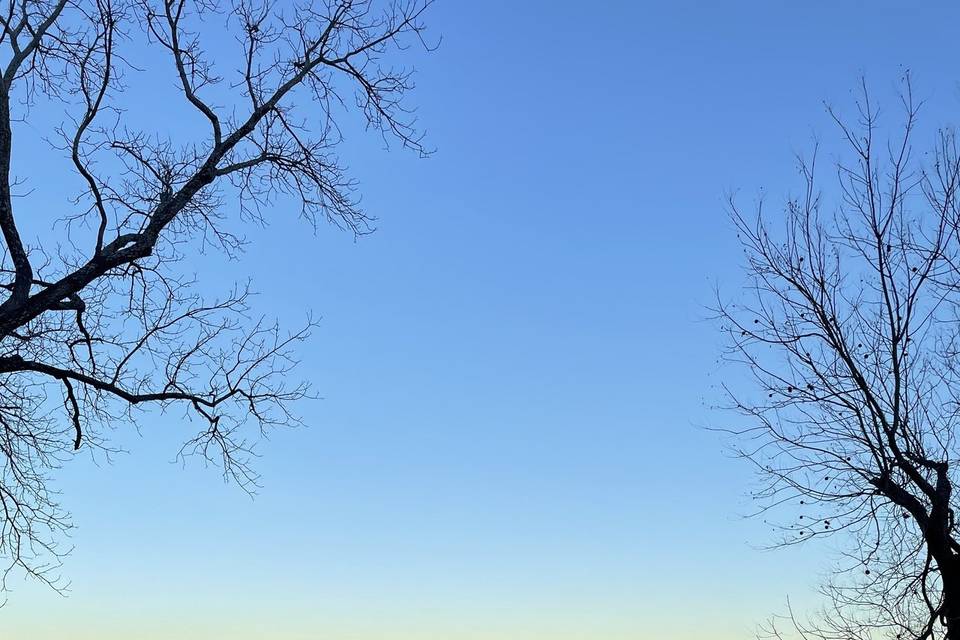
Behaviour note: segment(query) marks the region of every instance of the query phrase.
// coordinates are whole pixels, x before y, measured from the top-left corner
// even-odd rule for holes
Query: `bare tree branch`
[[[193,250],[214,246],[231,257],[245,247],[236,225],[250,219],[264,224],[278,202],[292,202],[311,225],[325,219],[358,235],[370,231],[372,219],[355,198],[356,185],[337,158],[342,119],[355,111],[370,129],[421,154],[428,153],[405,98],[413,87],[411,73],[396,66],[394,56],[411,44],[425,46],[423,17],[432,0],[333,0],[298,4],[251,0],[21,0],[0,9],[0,229],[4,241],[0,265],[0,554],[9,566],[60,588],[58,539],[71,525],[48,486],[50,475],[77,448],[111,452],[106,435],[111,424],[137,421],[139,408],[181,406],[204,426],[186,437],[180,456],[197,455],[220,466],[225,476],[252,492],[258,481],[250,463],[256,439],[271,427],[300,424],[292,406],[312,392],[291,376],[297,347],[315,323],[289,333],[265,319],[251,320],[249,285],[238,286],[219,300],[204,300],[178,268]],[[40,101],[63,106],[65,119],[51,138],[84,189],[60,216],[68,238],[52,235],[33,247],[25,241],[17,216],[35,215],[27,201],[14,198],[13,139],[36,144],[17,123]],[[167,73],[175,79],[174,97],[203,122],[205,133],[195,140],[175,141],[170,130],[138,130],[128,117],[124,78],[140,73]],[[136,61],[158,51],[167,62],[162,69],[141,70]],[[241,220],[231,221],[224,199],[239,201]],[[236,37],[232,51],[224,51],[224,32]]]
[[[845,562],[838,567],[837,581],[824,586],[831,606],[815,623],[799,623],[791,610],[789,627],[802,638],[960,638],[960,544],[955,517],[954,481],[960,456],[955,435],[960,415],[957,357],[960,338],[960,235],[960,158],[955,131],[941,130],[927,162],[913,152],[918,105],[907,77],[902,96],[905,119],[899,136],[883,145],[878,140],[877,112],[864,85],[855,126],[831,112],[852,153],[853,161],[836,165],[838,205],[825,211],[815,160],[801,161],[802,195],[787,201],[781,213],[767,214],[762,202],[749,214],[731,199],[731,215],[744,248],[749,282],[744,300],[733,303],[718,298],[716,312],[728,340],[727,361],[746,367],[760,393],[727,388],[732,408],[749,418],[749,426],[730,430],[740,455],[754,464],[764,483],[753,495],[760,513],[781,533],[777,544],[792,545],[839,533],[848,544]],[[773,624],[769,637],[783,637]]]

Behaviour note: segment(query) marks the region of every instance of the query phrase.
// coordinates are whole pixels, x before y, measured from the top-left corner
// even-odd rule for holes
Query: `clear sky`
[[[311,428],[278,433],[260,449],[264,488],[253,501],[210,469],[170,464],[186,429],[176,413],[145,418],[140,438],[121,425],[116,436],[131,452],[99,467],[81,454],[58,475],[77,527],[65,572],[73,580],[69,598],[17,583],[0,615],[0,638],[100,639],[574,640],[742,638],[789,597],[804,604],[828,560],[822,549],[759,552],[769,539],[762,523],[744,518],[750,470],[723,454],[723,442],[700,427],[731,418],[709,411],[717,377],[738,375],[716,367],[719,335],[705,318],[714,282],[735,292],[739,251],[724,214],[723,195],[737,188],[749,198],[762,187],[775,199],[796,185],[792,154],[809,148],[813,136],[836,138],[823,112],[823,99],[847,108],[860,72],[887,100],[903,68],[911,68],[929,120],[938,125],[960,121],[956,33],[960,10],[949,2],[614,2],[441,0],[427,19],[444,44],[432,56],[411,52],[419,71],[415,101],[437,154],[427,160],[382,150],[378,140],[351,130],[343,153],[360,181],[366,205],[379,219],[377,234],[357,242],[332,228],[310,229],[279,209],[267,229],[252,229],[253,249],[239,262],[197,261],[198,278],[210,292],[250,273],[260,294],[257,308],[295,324],[310,309],[323,321],[303,353],[303,370],[324,399],[301,407]],[[144,104],[146,117],[162,117],[162,106]]]

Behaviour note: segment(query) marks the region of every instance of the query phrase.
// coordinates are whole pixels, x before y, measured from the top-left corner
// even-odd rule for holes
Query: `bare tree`
[[[729,343],[728,360],[744,366],[754,378],[753,392],[727,388],[734,408],[749,418],[745,427],[732,430],[738,453],[755,465],[762,482],[753,496],[760,514],[779,531],[776,544],[795,545],[826,536],[841,536],[843,554],[833,581],[823,586],[830,606],[808,623],[790,615],[792,633],[804,638],[960,638],[960,550],[954,489],[960,467],[960,358],[960,248],[958,194],[960,171],[956,132],[941,129],[926,154],[913,152],[918,107],[906,78],[903,94],[904,126],[891,140],[878,134],[878,111],[863,88],[856,122],[847,123],[832,112],[851,157],[836,164],[836,185],[821,191],[814,160],[801,161],[801,193],[774,214],[767,214],[762,203],[747,212],[731,200],[732,217],[743,245],[749,282],[743,300],[718,303],[718,314]],[[768,630],[770,637],[783,637],[776,623]]]
[[[297,201],[300,213],[310,224],[325,219],[358,235],[370,231],[370,221],[335,153],[340,139],[337,115],[361,114],[367,126],[419,153],[425,152],[411,112],[404,105],[412,77],[387,58],[409,44],[424,45],[422,15],[432,0],[303,0],[10,0],[0,11],[0,223],[4,244],[0,275],[0,477],[0,555],[8,560],[4,578],[16,569],[58,588],[62,535],[71,524],[49,484],[51,471],[80,447],[110,451],[107,426],[136,421],[143,406],[178,407],[200,419],[203,429],[187,436],[181,455],[198,454],[221,465],[225,476],[252,490],[257,480],[247,461],[251,444],[265,428],[299,423],[290,405],[310,392],[305,384],[290,381],[294,345],[304,339],[309,327],[289,333],[248,313],[249,288],[243,285],[215,300],[204,300],[178,266],[191,252],[214,246],[232,256],[244,246],[229,216],[262,222],[273,203]],[[14,168],[13,144],[41,144],[37,131],[20,125],[40,103],[63,106],[64,124],[41,135],[51,140],[83,187],[59,218],[67,231],[32,243],[23,236],[23,215],[42,220],[42,212],[22,210]],[[140,70],[139,59],[164,59],[174,88],[164,99],[181,101],[206,132],[187,142],[175,140],[169,122],[145,129],[132,124],[124,86]]]

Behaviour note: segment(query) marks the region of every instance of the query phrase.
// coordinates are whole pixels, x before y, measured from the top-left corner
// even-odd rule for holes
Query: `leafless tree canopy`
[[[8,566],[57,586],[62,534],[70,525],[49,484],[49,473],[77,448],[109,448],[107,427],[136,420],[139,407],[179,407],[199,418],[203,429],[187,436],[182,455],[197,454],[218,462],[226,475],[249,489],[257,480],[246,462],[250,444],[264,428],[298,423],[289,405],[310,391],[287,375],[295,363],[292,350],[309,328],[289,333],[248,313],[248,289],[242,285],[214,300],[202,299],[175,267],[194,250],[215,247],[231,255],[243,248],[225,212],[262,222],[276,199],[299,202],[300,214],[310,222],[326,220],[360,235],[370,229],[370,220],[354,196],[354,184],[337,162],[338,114],[361,113],[369,128],[420,153],[425,150],[404,99],[412,80],[389,56],[411,45],[424,46],[422,16],[431,0],[290,0],[12,0],[0,8],[0,226],[4,242],[0,280],[0,553]],[[12,167],[14,145],[38,144],[53,144],[84,187],[61,213],[21,210],[17,177],[30,169]],[[125,99],[124,84],[141,72],[140,58],[163,59],[175,89],[169,95],[191,111],[206,132],[189,141],[174,139],[174,123],[162,122],[144,130],[127,118],[138,106]],[[30,241],[22,231],[24,219],[64,222],[68,240]],[[62,127],[37,133],[21,125],[40,104],[63,111]]]
[[[732,203],[732,216],[743,245],[749,284],[741,301],[718,304],[718,314],[728,338],[728,358],[753,374],[759,394],[732,390],[733,407],[748,417],[746,428],[734,430],[740,454],[755,464],[763,483],[754,496],[760,513],[780,530],[779,544],[791,545],[838,534],[846,552],[833,581],[823,587],[831,606],[807,623],[795,617],[789,631],[805,638],[960,638],[960,538],[955,517],[954,485],[960,477],[960,404],[960,248],[958,194],[960,170],[956,132],[944,129],[918,151],[913,148],[919,108],[906,81],[902,98],[903,126],[890,136],[878,127],[878,110],[864,90],[855,122],[835,118],[849,154],[827,173],[833,176],[822,192],[814,160],[801,163],[800,195],[769,214],[762,204],[749,212]],[[769,628],[771,637],[780,637],[782,625]],[[889,123],[896,110],[885,111]]]

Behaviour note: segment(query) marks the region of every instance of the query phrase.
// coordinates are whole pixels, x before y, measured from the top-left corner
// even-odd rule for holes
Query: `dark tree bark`
[[[255,0],[16,0],[0,8],[0,226],[4,249],[0,270],[0,556],[8,560],[7,574],[15,569],[59,587],[60,536],[71,525],[49,485],[49,472],[76,449],[111,451],[105,427],[137,419],[136,408],[181,406],[205,425],[188,438],[180,455],[198,454],[221,465],[225,476],[251,491],[257,483],[247,455],[257,435],[272,426],[299,424],[291,405],[310,394],[308,385],[291,380],[289,373],[296,363],[293,347],[305,338],[310,327],[287,333],[265,320],[249,320],[249,289],[242,285],[213,302],[202,299],[177,267],[193,250],[213,246],[231,255],[244,247],[225,214],[224,197],[235,197],[242,219],[264,222],[275,202],[297,201],[300,215],[313,225],[323,218],[358,235],[371,230],[371,219],[357,202],[354,184],[337,161],[338,115],[349,115],[351,102],[370,128],[416,152],[426,153],[403,98],[412,87],[411,76],[388,57],[412,43],[425,46],[421,18],[431,1],[327,0],[300,4]],[[43,213],[26,209],[16,193],[13,145],[43,143],[19,124],[39,101],[63,106],[65,125],[44,133],[85,187],[63,219],[68,233],[27,242],[17,221]],[[123,78],[141,72],[137,61],[161,51],[177,91],[165,98],[182,101],[208,132],[186,144],[174,141],[167,126],[141,131],[127,124]],[[213,56],[203,48],[211,33],[233,37],[234,57]]]

